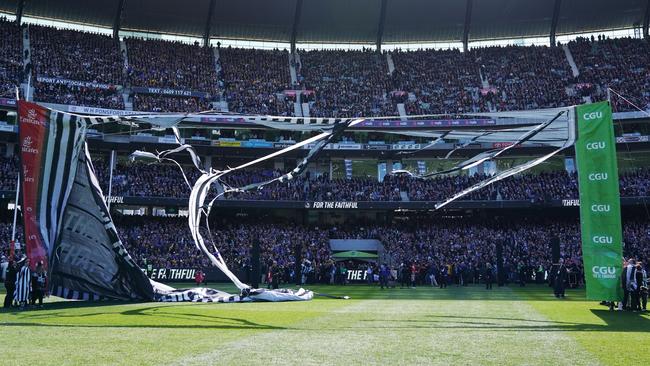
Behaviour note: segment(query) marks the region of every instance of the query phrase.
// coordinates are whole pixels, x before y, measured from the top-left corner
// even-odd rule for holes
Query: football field
[[[648,313],[613,312],[593,301],[585,301],[583,290],[569,290],[565,300],[556,300],[547,286],[503,287],[488,291],[479,286],[467,287],[400,289],[381,290],[375,287],[357,286],[311,286],[313,290],[339,295],[350,295],[350,300],[338,300],[320,297],[308,302],[223,304],[161,303],[98,303],[66,302],[50,298],[44,309],[0,313],[0,343],[5,365],[82,365],[99,364],[158,365],[163,364],[194,365],[218,364],[225,365],[303,365],[435,364],[474,365],[613,365],[648,364],[650,360],[650,317]],[[214,286],[221,289],[235,291],[227,286]]]

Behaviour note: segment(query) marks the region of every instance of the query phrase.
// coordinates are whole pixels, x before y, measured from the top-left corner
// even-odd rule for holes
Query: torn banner
[[[108,212],[85,145],[86,121],[78,116],[52,111],[36,104],[19,101],[19,136],[21,148],[21,176],[26,253],[33,265],[41,261],[49,273],[51,294],[69,299],[96,300],[105,298],[127,300],[153,300],[153,289],[148,279],[130,256],[122,244]]]
[[[19,139],[21,147],[21,174],[23,215],[26,253],[33,267],[41,261],[49,273],[49,291],[54,295],[68,299],[87,300],[111,299],[145,301],[185,301],[218,302],[310,300],[313,296],[312,291],[302,290],[271,291],[247,289],[238,295],[231,295],[217,290],[200,288],[178,290],[148,279],[128,253],[120,240],[108,210],[85,143],[87,125],[104,122],[99,118],[86,117],[50,110],[33,103],[20,101],[18,106],[19,112]]]

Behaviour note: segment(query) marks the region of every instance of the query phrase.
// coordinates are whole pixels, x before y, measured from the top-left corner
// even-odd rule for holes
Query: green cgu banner
[[[621,275],[622,271],[622,232],[618,175],[615,140],[611,109],[608,102],[602,102],[576,106],[577,136],[575,147],[579,184],[581,232],[584,269],[588,299],[615,301],[622,299]]]

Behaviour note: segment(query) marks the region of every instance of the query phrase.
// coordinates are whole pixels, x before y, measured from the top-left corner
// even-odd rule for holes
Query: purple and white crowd
[[[250,253],[254,240],[260,241],[261,261],[264,266],[274,261],[281,267],[291,271],[294,267],[296,246],[301,247],[302,257],[310,267],[310,281],[328,283],[333,282],[332,270],[345,264],[333,262],[328,239],[378,239],[385,249],[384,260],[396,268],[402,265],[417,268],[417,284],[430,284],[429,275],[434,274],[440,282],[441,270],[448,271],[444,276],[449,284],[478,283],[478,279],[487,263],[496,264],[496,242],[503,242],[503,266],[507,281],[520,282],[523,272],[526,281],[540,281],[538,272],[548,270],[552,263],[550,243],[557,237],[560,244],[560,256],[576,275],[576,286],[582,281],[582,259],[579,224],[576,218],[567,220],[496,217],[488,222],[469,218],[425,219],[404,220],[398,224],[359,223],[346,225],[308,225],[248,219],[240,220],[219,220],[213,223],[212,240],[231,269],[241,273],[250,270]],[[208,258],[195,247],[184,218],[116,217],[115,221],[121,239],[131,255],[143,268],[150,265],[156,268],[211,268]],[[650,259],[650,225],[644,220],[626,221],[623,226],[624,256],[641,259]],[[11,236],[11,224],[0,224],[1,253],[7,255],[9,240]],[[22,241],[19,227],[18,241]]]
[[[485,174],[445,176],[422,179],[401,175],[387,175],[381,183],[375,178],[330,179],[326,174],[318,176],[307,173],[283,183],[275,182],[260,189],[226,195],[225,199],[242,200],[312,201],[402,201],[404,196],[411,201],[441,201],[487,178]],[[511,200],[541,202],[556,199],[578,199],[578,175],[560,171],[520,174],[497,182],[465,196],[464,200],[491,200],[506,201]],[[113,173],[112,196],[188,198],[190,191],[177,165],[167,164],[150,164],[120,161],[116,165]],[[638,168],[622,171],[619,177],[621,197],[650,197],[650,168]],[[280,176],[283,172],[271,169],[251,169],[224,176],[224,182],[232,187],[242,187],[250,184],[264,182]],[[15,191],[18,158],[1,157],[0,162],[0,191]],[[108,164],[102,159],[95,159],[94,164],[96,173],[103,190],[107,195],[109,177]],[[192,167],[185,165],[184,170],[190,182],[195,181],[200,173]]]
[[[460,113],[545,108],[579,104],[588,99],[595,101],[607,99],[609,88],[623,95],[628,101],[613,94],[612,101],[615,112],[650,108],[650,68],[645,57],[650,47],[646,40],[633,38],[579,38],[567,44],[577,67],[575,75],[561,47],[533,46],[496,46],[471,48],[467,53],[456,50],[397,50],[379,53],[372,49],[352,51],[334,50],[298,50],[295,56],[285,50],[242,49],[127,37],[122,42],[125,47],[107,35],[29,25],[31,63],[25,68],[34,80],[43,77],[70,80],[76,83],[35,82],[35,101],[123,109],[129,102],[134,110],[193,112],[212,108],[214,102],[225,101],[231,112],[288,116],[294,114],[295,91],[301,91],[301,103],[309,103],[310,116],[319,117],[397,116],[397,103],[404,103],[407,114]],[[24,79],[22,28],[7,20],[0,20],[0,96],[13,96],[15,87]],[[198,93],[202,96],[132,92],[131,87],[159,88]],[[103,84],[110,87],[78,86],[78,82]],[[291,80],[290,65],[296,70],[296,80]],[[395,68],[389,71],[389,56]]]

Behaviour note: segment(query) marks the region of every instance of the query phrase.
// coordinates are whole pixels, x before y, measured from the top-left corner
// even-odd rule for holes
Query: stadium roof
[[[211,38],[289,42],[293,39],[298,43],[352,43],[375,44],[379,38],[381,43],[436,42],[462,41],[466,33],[468,41],[509,38],[549,37],[555,17],[557,34],[584,33],[607,30],[641,27],[648,14],[648,0],[370,0],[241,0],[237,1],[213,0],[105,0],[99,1],[77,0],[0,0],[0,11],[15,14],[22,8],[22,15],[113,28],[117,16],[122,30],[151,32],[204,37],[207,28]]]

